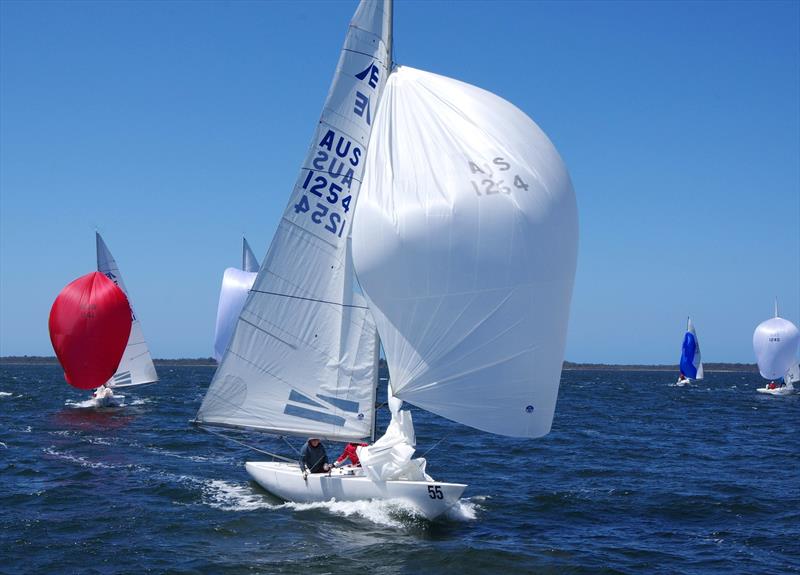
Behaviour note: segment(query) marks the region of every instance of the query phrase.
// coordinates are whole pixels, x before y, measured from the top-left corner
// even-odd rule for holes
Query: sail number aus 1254
[[[325,229],[341,238],[346,221],[338,212],[332,211],[330,207],[340,203],[345,213],[349,212],[351,197],[349,193],[344,197],[342,186],[331,181],[325,176],[318,174],[310,169],[301,187],[314,196],[310,200],[308,195],[303,194],[298,202],[294,207],[295,213],[305,213],[312,210],[310,216],[313,223],[323,224]],[[315,201],[318,198],[326,201]]]
[[[477,196],[485,196],[502,193],[507,194],[511,194],[514,188],[527,191],[530,187],[519,174],[506,174],[503,179],[495,179],[495,169],[499,172],[509,172],[513,166],[503,157],[496,157],[492,159],[491,164],[487,163],[480,165],[472,160],[468,159],[468,163],[472,178],[470,181]]]

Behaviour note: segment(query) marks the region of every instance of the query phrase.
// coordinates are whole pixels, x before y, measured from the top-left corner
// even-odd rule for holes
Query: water
[[[0,372],[0,573],[422,573],[800,573],[800,449],[797,444],[800,396],[774,397],[754,393],[761,383],[755,374],[710,373],[702,384],[687,388],[671,387],[674,373],[565,371],[552,433],[541,440],[521,441],[478,432],[415,410],[420,452],[448,434],[448,438],[428,455],[430,473],[439,480],[470,483],[460,506],[444,519],[430,523],[403,506],[375,503],[286,504],[272,497],[248,479],[242,463],[257,454],[189,425],[214,370],[198,367],[160,368],[161,384],[125,391],[128,405],[122,409],[88,410],[65,405],[82,401],[87,395],[67,387],[57,366],[4,366]],[[291,455],[292,449],[279,439],[250,437],[262,447]]]

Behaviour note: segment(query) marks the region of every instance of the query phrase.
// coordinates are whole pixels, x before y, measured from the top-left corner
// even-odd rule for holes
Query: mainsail
[[[701,380],[704,376],[703,366],[701,360],[700,348],[695,329],[693,324],[691,318],[687,318],[687,330],[684,336],[681,353],[680,364],[680,371],[687,377],[691,379]]]
[[[346,440],[370,437],[374,418],[374,402],[379,344],[375,324],[363,297],[355,289],[349,243],[350,227],[358,196],[376,108],[390,69],[391,2],[362,1],[352,20],[316,132],[282,218],[236,326],[234,334],[197,415],[198,423],[256,429],[270,432]]]
[[[564,353],[567,322],[576,264],[578,234],[576,201],[569,175],[554,145],[529,117],[505,100],[486,91],[453,79],[401,66],[392,73],[376,117],[373,142],[368,151],[365,180],[353,229],[354,257],[358,277],[376,321],[392,376],[392,388],[398,398],[450,419],[486,431],[510,436],[535,437],[548,433],[554,413]]]
[[[242,269],[247,272],[257,273],[260,266],[256,257],[245,237],[243,238]]]
[[[773,380],[784,377],[787,373],[797,362],[797,353],[800,342],[800,333],[793,323],[778,316],[777,301],[775,307],[775,317],[763,322],[756,327],[753,336],[753,346],[761,376],[766,379]]]
[[[130,295],[127,290],[116,262],[99,233],[96,234],[97,270],[115,283],[125,294],[131,304],[132,323],[128,342],[118,368],[116,372],[106,384],[111,387],[124,387],[152,383],[159,380],[139,321],[134,311]]]
[[[214,355],[217,362],[221,361],[231,339],[233,332],[250,290],[255,281],[259,267],[258,261],[247,242],[243,237],[242,269],[232,268],[227,268],[224,272],[218,305],[216,321],[214,347]]]

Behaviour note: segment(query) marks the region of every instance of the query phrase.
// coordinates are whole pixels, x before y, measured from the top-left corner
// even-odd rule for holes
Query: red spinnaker
[[[92,272],[73,281],[62,290],[52,306],[49,318],[49,328],[52,345],[65,373],[65,379],[70,385],[82,389],[91,389],[99,387],[108,381],[116,371],[129,339],[132,323],[131,308],[125,295],[110,279],[98,272]]]

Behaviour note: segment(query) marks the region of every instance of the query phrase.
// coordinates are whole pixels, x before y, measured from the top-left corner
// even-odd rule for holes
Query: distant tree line
[[[567,370],[604,370],[657,371],[671,371],[676,372],[680,369],[677,364],[666,365],[662,364],[613,364],[591,363],[578,363],[565,361],[563,367]],[[154,359],[155,365],[188,366],[215,366],[216,362],[213,357],[199,358]],[[6,356],[0,357],[0,365],[7,364],[58,364],[57,359],[53,356],[29,356]],[[757,365],[748,363],[704,363],[704,370],[709,371],[757,372]],[[381,358],[379,362],[379,370],[384,373],[388,368],[385,359]]]

